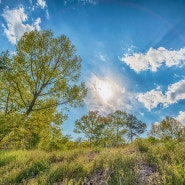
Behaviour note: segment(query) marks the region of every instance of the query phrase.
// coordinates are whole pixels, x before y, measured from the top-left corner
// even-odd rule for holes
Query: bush
[[[148,152],[149,148],[146,142],[148,141],[144,141],[141,139],[137,139],[136,141],[136,145],[141,153],[145,153]]]

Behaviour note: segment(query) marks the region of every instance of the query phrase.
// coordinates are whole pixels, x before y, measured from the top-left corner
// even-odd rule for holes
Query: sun
[[[110,83],[104,81],[102,81],[100,82],[99,83],[97,88],[97,92],[99,96],[102,100],[106,102],[110,100],[113,96],[114,92],[113,93],[113,89]]]

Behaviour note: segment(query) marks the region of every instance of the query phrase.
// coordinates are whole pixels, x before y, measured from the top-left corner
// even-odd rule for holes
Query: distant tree
[[[127,117],[127,124],[126,122],[127,128],[127,136],[128,140],[132,142],[134,137],[137,137],[145,132],[146,126],[146,124],[141,121],[137,119],[137,117],[131,114],[128,114]]]
[[[152,127],[150,131],[150,135],[156,138],[161,139],[170,139],[181,140],[185,139],[185,128],[180,122],[175,119],[171,117],[166,117],[159,123],[158,124],[154,123],[153,122]]]
[[[119,110],[118,110],[113,113],[112,113],[107,116],[111,118],[111,125],[113,129],[113,132],[115,136],[115,144],[118,148],[118,146],[122,141],[123,143],[123,137],[127,132],[126,124],[127,122],[127,113],[123,112]]]
[[[28,140],[33,141],[32,137],[39,138],[38,136],[41,130],[50,128],[52,129],[51,125],[59,116],[57,115],[61,114],[60,121],[61,125],[65,117],[62,115],[60,110],[65,110],[71,107],[81,106],[87,93],[87,90],[84,83],[80,81],[81,58],[77,56],[75,48],[71,43],[69,39],[64,35],[55,38],[52,31],[45,30],[47,31],[33,31],[24,34],[17,44],[15,54],[10,57],[6,52],[2,53],[0,57],[0,61],[6,61],[6,65],[11,67],[12,71],[6,70],[1,77],[0,102],[0,110],[5,116],[8,115],[19,114],[23,116],[18,127],[26,132],[21,132],[21,136]]]
[[[91,147],[93,142],[94,143],[99,144],[100,142],[101,136],[103,133],[102,134],[103,126],[104,126],[101,122],[101,117],[98,113],[98,111],[89,111],[88,115],[85,115],[83,116],[79,119],[75,121],[75,127],[74,132],[77,133],[83,133],[88,140],[89,140],[90,146]]]

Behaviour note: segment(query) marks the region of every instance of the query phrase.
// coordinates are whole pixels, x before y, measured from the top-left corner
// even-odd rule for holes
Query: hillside
[[[110,148],[106,149],[96,148],[78,148],[69,150],[48,152],[37,150],[32,150],[0,151],[0,184],[4,185],[15,184],[41,185],[52,184],[68,185],[72,184],[77,185],[91,185],[89,184],[98,185],[122,185],[126,184],[130,185],[141,184],[159,185],[157,184],[181,185],[185,184],[185,143],[177,143],[173,141],[169,141],[164,143],[157,143],[153,144],[143,140],[138,140],[131,144],[121,148]]]

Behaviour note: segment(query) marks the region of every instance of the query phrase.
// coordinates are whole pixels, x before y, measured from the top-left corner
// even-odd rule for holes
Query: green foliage
[[[131,141],[135,138],[136,138],[141,134],[143,134],[146,128],[146,124],[140,121],[134,116],[125,112],[123,112],[119,110],[118,110],[113,113],[106,115],[108,116],[103,116],[99,115],[98,111],[91,111],[86,115],[82,116],[79,120],[77,120],[76,119],[74,132],[79,133],[83,133],[88,140],[90,144],[90,146],[95,145],[93,146],[113,147],[117,147],[125,145],[126,136],[129,141]]]
[[[82,116],[81,119],[77,120],[76,119],[75,126],[76,127],[74,131],[77,133],[82,133],[88,138],[90,145],[91,148],[92,144],[92,143],[97,144],[99,144],[101,140],[103,132],[102,134],[102,131],[104,126],[105,125],[101,124],[101,119],[102,121],[100,114],[99,116],[97,111],[91,111],[87,114],[89,115]]]
[[[124,157],[120,155],[116,155],[110,162],[111,169],[112,172],[111,177],[108,182],[108,184],[112,185],[117,184],[125,184],[129,185],[134,184],[135,180],[135,175],[131,167],[132,166],[133,166],[135,161],[133,157],[124,158]]]
[[[52,31],[46,30],[44,31],[33,31],[24,34],[17,44],[15,54],[10,57],[9,52],[2,52],[0,55],[0,65],[5,65],[12,69],[10,70],[3,70],[3,73],[0,73],[1,77],[0,86],[0,120],[2,128],[0,135],[0,145],[5,147],[32,148],[36,148],[41,141],[44,146],[44,131],[49,135],[50,147],[54,146],[54,150],[60,148],[57,143],[60,139],[61,135],[61,131],[59,128],[67,116],[57,109],[60,105],[60,110],[65,111],[70,107],[76,107],[81,106],[84,99],[87,93],[87,90],[84,83],[80,81],[81,58],[76,55],[76,51],[74,45],[72,45],[69,39],[64,35],[55,38]]]
[[[43,160],[44,161],[37,161],[32,163],[34,164],[31,164],[31,165],[27,167],[18,174],[15,180],[16,183],[21,183],[24,179],[24,181],[28,179],[36,177],[38,174],[43,172],[49,169],[49,165],[48,162]]]
[[[65,184],[68,184],[69,182],[73,182],[73,184],[75,184],[80,181],[78,180],[84,179],[86,175],[86,171],[83,166],[84,165],[76,164],[71,164],[65,163],[58,165],[56,168],[52,169],[52,171],[49,175],[47,180],[48,181],[46,182],[51,184],[56,182],[60,183],[61,182],[65,182]]]
[[[0,73],[1,71],[6,72],[4,71],[10,69],[10,66],[7,66],[8,62],[9,64],[9,58],[10,56],[8,51],[7,51],[0,53]]]
[[[110,124],[109,122],[113,135],[116,136],[112,138],[112,143],[117,147],[123,143],[124,143],[123,137],[127,132],[126,124],[127,122],[127,113],[123,112],[119,110],[118,110],[113,113],[108,115],[109,120],[110,118]]]
[[[174,139],[175,140],[181,141],[185,140],[185,128],[180,122],[175,119],[171,117],[166,117],[166,118],[162,120],[159,124],[154,124],[152,125],[152,129],[150,131],[150,135],[156,138],[164,140]]]
[[[147,142],[141,139],[137,139],[136,141],[136,145],[141,153],[145,153],[148,152],[149,148],[147,143],[145,143]]]
[[[174,151],[176,146],[176,144],[179,144],[177,143],[173,140],[168,140],[166,141],[165,142],[165,146],[167,150],[169,150]]]
[[[127,136],[128,140],[132,142],[134,138],[134,137],[138,137],[139,135],[143,134],[146,129],[146,124],[141,121],[137,119],[137,117],[131,114],[128,114],[127,117],[127,124],[126,122],[127,128],[128,129]]]

